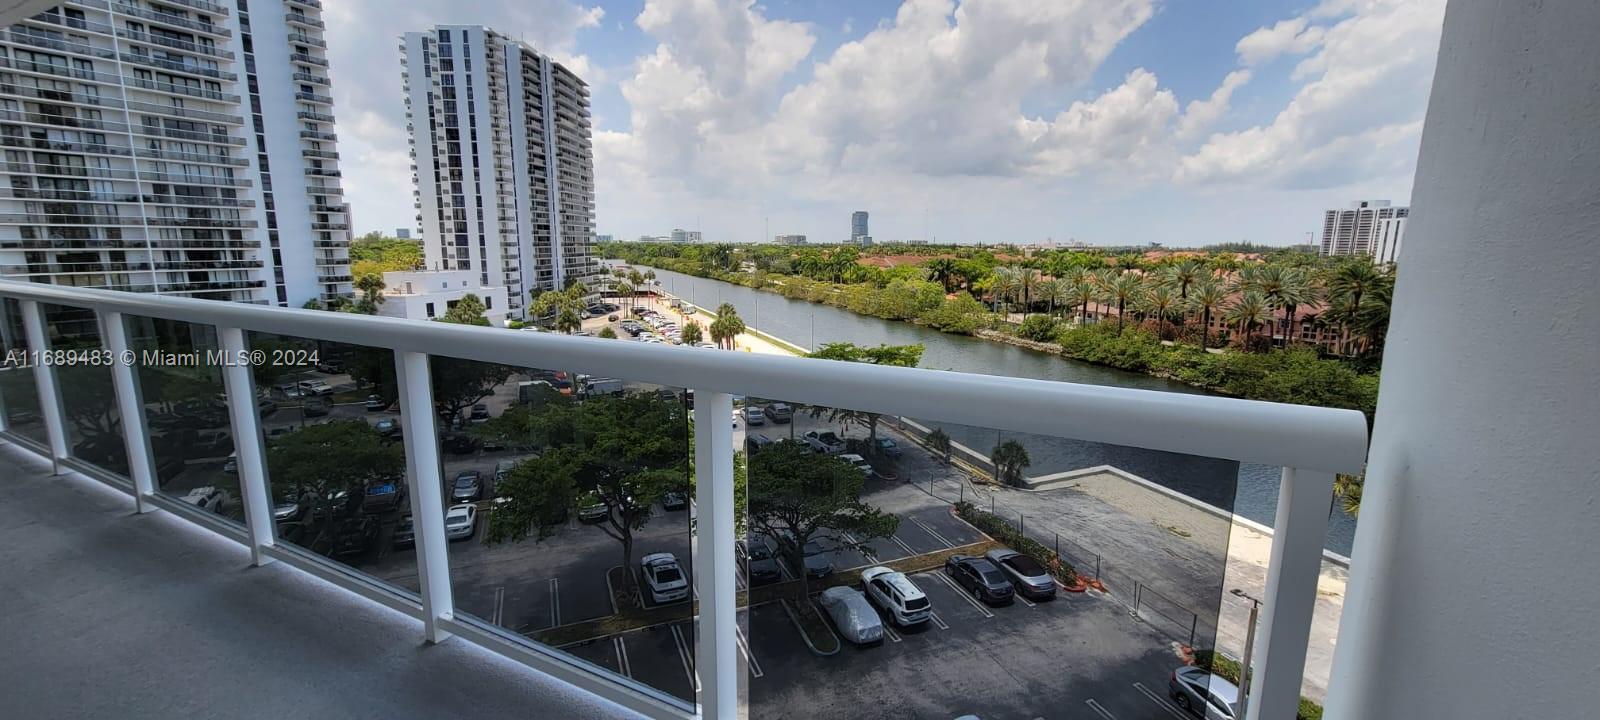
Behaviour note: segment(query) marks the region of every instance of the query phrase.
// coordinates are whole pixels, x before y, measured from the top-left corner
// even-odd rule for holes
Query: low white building
[[[467,294],[474,294],[485,304],[487,317],[492,327],[505,327],[509,305],[506,286],[484,286],[479,283],[480,274],[473,270],[385,271],[383,278],[385,284],[384,301],[378,308],[378,315],[418,320],[431,320],[441,317]]]

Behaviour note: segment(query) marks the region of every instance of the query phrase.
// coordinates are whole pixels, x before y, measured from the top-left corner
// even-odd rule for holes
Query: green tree
[[[1256,327],[1264,326],[1271,322],[1271,309],[1264,295],[1253,289],[1247,289],[1228,305],[1224,319],[1231,325],[1236,326],[1247,347]]]
[[[1209,343],[1209,331],[1212,317],[1227,301],[1228,293],[1224,286],[1209,276],[1203,278],[1190,288],[1188,304],[1191,310],[1201,315],[1202,323],[1201,347],[1206,348]]]
[[[485,315],[487,309],[481,300],[474,294],[468,293],[449,307],[439,319],[443,322],[457,324],[483,326],[489,326],[490,322]]]
[[[581,285],[574,285],[559,291],[546,291],[533,298],[531,310],[538,318],[553,318],[553,326],[557,331],[569,334],[581,328],[581,316],[587,306],[586,299],[587,289]]]
[[[717,309],[714,319],[709,328],[711,339],[720,347],[734,348],[736,337],[746,331],[746,325],[739,316],[733,305],[729,303],[722,303]]]
[[[1249,288],[1261,294],[1271,310],[1284,310],[1285,316],[1281,328],[1284,335],[1286,347],[1294,339],[1292,329],[1297,313],[1297,308],[1314,300],[1311,283],[1298,268],[1270,264],[1261,267],[1251,274]]]
[[[959,285],[959,273],[957,261],[953,258],[940,256],[929,260],[923,265],[929,280],[940,284],[944,289],[946,293],[953,292]]]
[[[992,450],[990,459],[995,468],[996,480],[1006,485],[1019,487],[1023,486],[1023,471],[1032,464],[1027,451],[1022,444],[1015,440],[1005,440],[995,446]]]
[[[1122,329],[1127,306],[1133,300],[1143,291],[1143,276],[1137,273],[1120,270],[1107,270],[1100,278],[1100,285],[1104,298],[1109,302],[1114,303],[1118,311],[1118,330]]]
[[[269,472],[274,486],[293,488],[289,493],[280,492],[278,499],[292,499],[311,505],[310,512],[292,526],[305,538],[303,546],[316,549],[343,514],[329,504],[344,497],[360,497],[369,484],[385,481],[401,481],[405,470],[403,450],[400,445],[386,441],[365,421],[353,420],[309,425],[269,441],[266,454]]]
[[[835,457],[816,455],[803,445],[789,440],[782,440],[749,457],[748,475],[755,480],[748,485],[748,523],[752,532],[772,539],[800,578],[801,599],[810,593],[804,566],[803,547],[820,531],[827,529],[855,538],[853,542],[840,544],[859,548],[872,539],[890,537],[898,527],[898,518],[860,501],[866,478],[858,469]]]
[[[681,333],[681,337],[685,345],[696,345],[704,341],[704,335],[702,327],[699,322],[693,319],[689,319],[684,323]]]
[[[1139,299],[1139,308],[1148,315],[1158,319],[1158,333],[1165,334],[1169,320],[1179,314],[1182,303],[1180,298],[1174,293],[1173,289],[1165,284],[1157,284],[1147,290]]]
[[[868,347],[858,346],[852,343],[827,343],[806,356],[811,358],[900,367],[914,367],[918,365],[925,349],[922,344]],[[813,418],[827,412],[830,422],[837,422],[845,427],[856,426],[865,427],[868,431],[868,452],[877,452],[876,430],[881,414],[843,408],[815,407],[811,410]]]
[[[354,286],[361,291],[361,299],[355,303],[355,312],[370,315],[374,315],[386,299],[382,292],[387,287],[380,275],[374,274],[356,275]]]
[[[1353,517],[1358,517],[1360,508],[1365,477],[1364,472],[1358,475],[1338,474],[1336,478],[1334,490],[1344,512]]]
[[[1327,292],[1330,306],[1329,319],[1338,324],[1345,339],[1341,344],[1341,352],[1349,353],[1350,337],[1352,332],[1361,330],[1356,325],[1364,304],[1370,294],[1386,286],[1392,291],[1392,277],[1380,271],[1364,258],[1341,263],[1326,280]],[[1385,308],[1381,322],[1371,322],[1367,329],[1374,332],[1381,325],[1385,331],[1387,327],[1387,311]],[[1369,321],[1378,319],[1373,315],[1369,314]]]
[[[651,520],[651,508],[666,492],[685,489],[689,484],[687,420],[678,401],[665,401],[653,392],[591,397],[579,402],[559,396],[537,406],[512,408],[494,422],[525,430],[526,442],[553,441],[557,444],[538,457],[517,464],[498,489],[505,499],[491,514],[484,542],[491,544],[547,539],[564,521],[565,511],[576,506],[605,505],[606,516],[597,526],[621,546],[626,590],[630,597],[637,596],[637,584],[633,567],[635,534]]]

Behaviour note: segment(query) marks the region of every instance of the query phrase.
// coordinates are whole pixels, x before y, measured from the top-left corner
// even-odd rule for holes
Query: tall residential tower
[[[1326,210],[1320,245],[1320,254],[1326,256],[1352,255],[1377,256],[1381,246],[1398,250],[1404,226],[1403,220],[1409,216],[1409,207],[1393,207],[1388,200],[1355,201],[1348,209]],[[1392,254],[1386,261],[1393,262]]]
[[[599,273],[591,254],[594,234],[593,156],[587,84],[570,70],[522,42],[482,26],[440,25],[426,32],[407,33],[402,37],[403,71],[415,174],[416,204],[428,268],[477,271],[483,286],[507,286],[512,317],[525,318],[531,292],[563,288],[569,280],[581,280]]]
[[[341,198],[321,8],[317,0],[234,0],[224,5],[202,0],[86,0],[67,2],[0,32],[0,140],[5,152],[0,178],[0,275],[14,279],[289,306],[350,295],[348,211]]]

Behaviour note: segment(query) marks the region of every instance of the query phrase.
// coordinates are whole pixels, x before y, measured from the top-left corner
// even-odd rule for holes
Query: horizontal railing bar
[[[262,554],[364,598],[385,606],[402,614],[420,621],[422,617],[422,609],[419,601],[388,588],[376,581],[334,565],[334,561],[312,554],[292,545],[274,544],[261,547]],[[247,543],[248,539],[241,535],[240,542]]]
[[[750,353],[705,351],[612,340],[326,312],[0,280],[0,295],[182,321],[541,369],[567,369],[676,387],[756,396],[799,403],[913,417],[981,427],[1241,461],[1344,473],[1359,473],[1366,455],[1366,422],[1359,411],[1284,404],[1219,397],[911,368],[887,367]]]

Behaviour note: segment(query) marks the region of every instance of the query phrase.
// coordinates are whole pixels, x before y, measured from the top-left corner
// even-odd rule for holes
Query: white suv
[[[689,595],[688,582],[674,555],[670,553],[654,553],[645,555],[641,562],[641,566],[653,603],[659,604],[687,599]]]
[[[931,617],[931,605],[924,593],[903,574],[882,566],[876,566],[863,571],[861,576],[865,593],[873,603],[887,612],[895,624],[902,627],[926,622]]]

